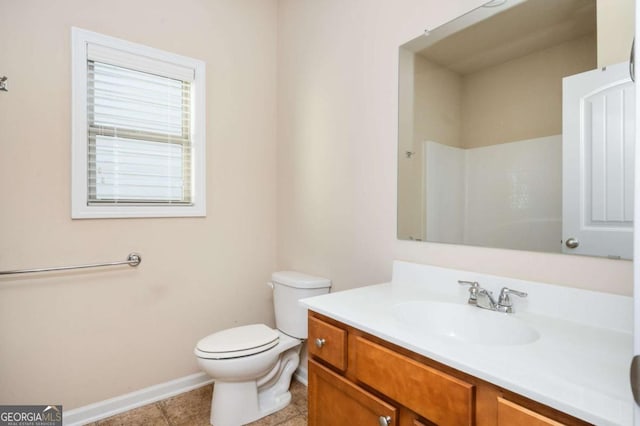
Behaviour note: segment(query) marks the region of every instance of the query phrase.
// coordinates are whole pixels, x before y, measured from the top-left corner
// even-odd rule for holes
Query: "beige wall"
[[[278,176],[279,224],[278,257],[280,267],[304,270],[332,278],[336,290],[385,281],[390,278],[393,259],[400,259],[624,294],[632,292],[632,262],[563,255],[558,255],[417,242],[400,241],[396,239],[397,106],[398,46],[482,2],[474,0],[441,1],[437,0],[355,0],[347,2],[336,0],[280,0],[279,5],[278,71],[279,133],[279,172]]]
[[[631,47],[634,36],[634,0],[597,0],[598,52],[598,68],[622,62],[629,61]]]
[[[456,147],[461,147],[461,122],[465,119],[462,115],[463,87],[463,78],[458,74],[432,62],[416,54],[415,61],[414,136],[414,143],[416,147],[428,139],[443,144]]]
[[[596,43],[595,34],[576,39],[494,66],[466,75],[462,79],[462,117],[461,145],[467,148],[472,148],[559,134],[562,134],[562,77],[596,69]]]
[[[0,278],[0,403],[59,403],[69,409],[198,372],[193,347],[199,338],[226,327],[254,322],[273,323],[270,292],[265,284],[276,265],[276,1],[243,0],[137,0],[83,1],[0,0],[0,74],[9,76],[9,93],[0,92],[0,269],[76,264],[124,259],[129,251],[138,250],[144,258],[140,267]],[[205,60],[207,67],[207,217],[186,219],[70,220],[70,34],[71,25]]]
[[[398,195],[398,235],[405,239],[422,239],[423,231],[423,215],[421,181],[422,171],[421,162],[415,148],[414,139],[414,98],[415,84],[414,67],[415,57],[414,53],[407,49],[399,49],[399,77],[398,92],[399,100],[398,123],[398,144],[399,160],[403,166],[398,169],[399,190]]]

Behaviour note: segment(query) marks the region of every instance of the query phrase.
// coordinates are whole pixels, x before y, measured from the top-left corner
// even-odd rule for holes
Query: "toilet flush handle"
[[[274,289],[274,285],[273,282],[270,281],[265,284],[272,289]]]

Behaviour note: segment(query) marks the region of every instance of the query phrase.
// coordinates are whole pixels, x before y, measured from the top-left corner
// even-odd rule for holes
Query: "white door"
[[[562,250],[566,253],[605,256],[616,258],[633,259],[633,224],[635,141],[635,89],[629,74],[629,63],[624,63],[563,78],[563,223]]]

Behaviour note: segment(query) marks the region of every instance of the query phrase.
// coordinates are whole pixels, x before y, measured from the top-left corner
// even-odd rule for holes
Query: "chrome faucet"
[[[480,288],[477,295],[476,306],[480,308],[496,311],[498,306],[498,305],[494,299],[492,292],[489,291],[483,288]]]
[[[527,297],[528,293],[506,288],[508,287],[503,287],[501,290],[498,301],[497,310],[507,313],[514,313],[511,300],[509,296],[511,294],[522,298]]]
[[[513,305],[510,296],[512,294],[521,297],[527,297],[527,293],[514,290],[504,287],[502,288],[497,303],[495,300],[491,291],[489,291],[481,287],[477,281],[470,281],[458,280],[458,283],[462,285],[470,285],[468,303],[483,309],[506,313],[513,313]]]
[[[481,288],[478,282],[476,281],[472,281],[458,280],[459,285],[468,285],[470,286],[469,291],[469,295],[468,304],[475,305],[477,305],[477,298],[478,292]]]

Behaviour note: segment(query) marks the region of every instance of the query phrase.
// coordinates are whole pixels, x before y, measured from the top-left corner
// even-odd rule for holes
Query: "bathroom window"
[[[72,218],[199,216],[205,216],[204,169],[205,160],[204,109],[204,62],[87,31],[73,28],[72,33],[73,52],[72,56],[73,118],[72,153]]]

